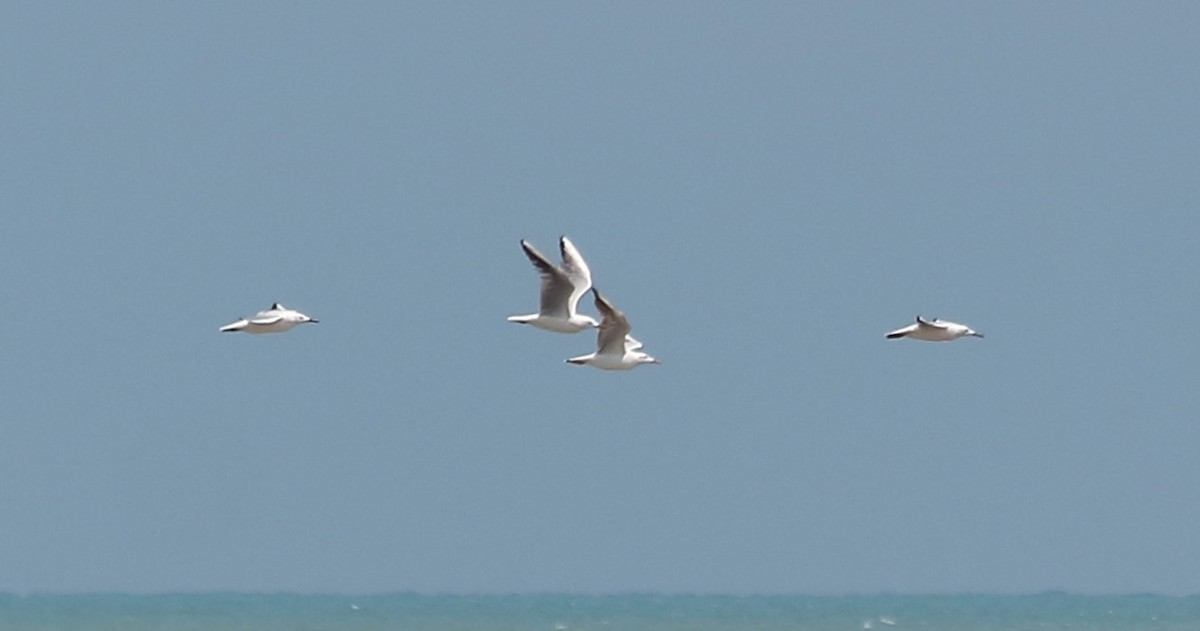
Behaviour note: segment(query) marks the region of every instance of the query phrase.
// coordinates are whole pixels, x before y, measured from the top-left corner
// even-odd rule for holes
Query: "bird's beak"
[[[980,338],[984,338],[984,336],[982,333],[974,332],[970,334],[972,335],[972,336]]]
[[[315,319],[310,319],[309,322],[312,323],[319,323],[319,320]]]

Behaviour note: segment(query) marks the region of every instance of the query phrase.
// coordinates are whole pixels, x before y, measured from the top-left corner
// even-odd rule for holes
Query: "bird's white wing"
[[[567,317],[568,313],[568,302],[574,290],[574,286],[570,278],[527,241],[522,240],[521,245],[528,258],[539,271],[542,281],[540,293],[540,314]]]
[[[275,314],[270,316],[262,317],[261,315],[249,320],[249,324],[261,326],[270,325],[278,323],[284,319],[282,314]]]
[[[917,325],[919,326],[935,328],[944,330],[949,328],[950,323],[943,322],[938,319],[928,320],[918,315],[917,318]]]
[[[597,309],[601,314],[602,318],[597,337],[597,353],[610,355],[623,356],[626,350],[626,339],[631,329],[629,322],[625,315],[610,303],[593,287],[594,302]]]
[[[592,286],[592,281],[590,271],[584,259],[577,249],[564,234],[560,239],[560,251],[563,263],[562,270],[571,281],[573,288],[568,301],[568,310],[573,313],[579,300]]]

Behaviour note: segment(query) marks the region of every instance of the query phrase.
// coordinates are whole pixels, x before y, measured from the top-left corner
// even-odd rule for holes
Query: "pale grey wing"
[[[625,315],[610,303],[593,287],[594,303],[602,318],[597,337],[597,353],[623,356],[626,349],[626,338],[631,330],[629,322]]]
[[[544,315],[552,315],[564,317],[568,316],[568,302],[572,295],[574,288],[570,278],[527,241],[522,240],[521,245],[527,256],[539,272],[542,280],[540,292],[540,301],[539,312]]]
[[[560,239],[560,252],[563,263],[562,269],[573,285],[573,290],[570,296],[568,305],[569,311],[574,312],[579,300],[592,286],[590,270],[582,256],[570,240],[564,234]]]
[[[272,316],[262,317],[261,313],[259,316],[248,320],[249,324],[254,325],[262,326],[276,324],[280,322],[284,319],[282,315],[277,314]]]
[[[623,315],[618,319],[607,317],[602,321],[598,331],[597,340],[597,354],[623,356],[627,350],[626,337],[630,328],[628,321]]]
[[[934,320],[927,320],[920,316],[917,316],[917,325],[920,327],[927,327],[945,330],[949,328],[948,323],[942,322],[935,318]]]
[[[911,324],[901,328],[890,332],[885,335],[886,338],[891,339],[903,337],[917,330],[920,324]]]

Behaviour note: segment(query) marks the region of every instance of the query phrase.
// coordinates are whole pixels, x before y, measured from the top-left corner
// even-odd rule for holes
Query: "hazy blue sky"
[[[1200,402],[1195,325],[1200,244],[1200,4],[1181,2],[1036,2],[988,3],[308,3],[7,3],[0,16],[0,269],[4,269],[0,347],[0,590],[599,591],[805,592],[960,591],[1200,592]],[[604,290],[663,364],[614,375],[561,362],[593,348],[594,336],[554,334],[504,322],[536,306],[537,278],[517,245],[525,237],[549,253],[561,233],[571,234]],[[281,336],[223,335],[217,327],[280,300],[322,320]],[[988,336],[945,344],[883,339],[918,313],[966,322]]]

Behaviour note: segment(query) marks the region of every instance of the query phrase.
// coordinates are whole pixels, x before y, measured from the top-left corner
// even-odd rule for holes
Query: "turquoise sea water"
[[[549,595],[443,596],[410,594],[364,595],[216,594],[149,595],[0,595],[0,631],[110,630],[137,631],[309,630],[382,631],[565,631],[606,630],[639,631],[778,630],[782,631],[879,629],[949,631],[1006,631],[1070,629],[1103,631],[1200,630],[1200,597],[1175,597],[1154,595],[1088,596],[1049,593],[1023,596],[960,595],[910,596],[795,596],[621,595],[599,596]]]

